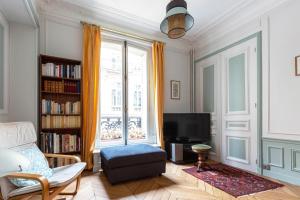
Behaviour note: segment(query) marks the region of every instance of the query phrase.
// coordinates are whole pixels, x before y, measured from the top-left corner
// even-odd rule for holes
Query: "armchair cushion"
[[[74,181],[82,172],[85,168],[86,164],[87,163],[81,162],[70,165],[56,168],[53,169],[53,176],[48,179],[50,186],[50,188],[58,187],[62,186],[67,185]],[[12,190],[8,195],[8,197],[13,197],[19,195],[26,194],[32,192],[39,191],[42,189],[40,184],[36,184],[31,186],[23,187]]]
[[[35,130],[33,124],[29,122],[15,122],[11,123],[0,123],[0,148],[13,148],[24,145],[29,144],[35,143],[37,140],[37,138]]]
[[[9,149],[4,149],[0,148],[0,177],[5,175],[10,172],[15,172],[20,171],[23,169],[27,169],[30,165],[30,161],[24,156],[16,151]]]
[[[30,161],[30,164],[28,168],[22,170],[21,172],[41,175],[48,179],[49,178],[53,175],[53,172],[51,168],[49,168],[48,162],[43,154],[34,143],[31,147],[25,149],[19,150],[19,153],[23,155],[25,157]],[[11,182],[15,185],[19,187],[23,187],[30,186],[38,184],[38,182],[37,181],[22,179],[11,179]]]

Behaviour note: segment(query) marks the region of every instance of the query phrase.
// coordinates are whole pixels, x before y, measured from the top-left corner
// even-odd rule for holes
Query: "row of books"
[[[43,129],[56,128],[80,128],[81,126],[81,117],[79,116],[52,116],[48,115],[46,116],[42,116],[42,127]]]
[[[44,76],[48,76],[65,78],[69,78],[80,79],[81,77],[81,66],[79,65],[57,65],[53,63],[45,63],[47,64],[42,64],[42,75]]]
[[[45,153],[65,153],[76,152],[80,151],[80,137],[76,135],[67,134],[47,133],[43,133],[42,131],[41,136],[41,150]]]
[[[42,99],[42,114],[80,114],[80,101],[72,102],[66,101],[68,102],[63,103],[59,103],[52,100],[50,100]]]
[[[49,158],[48,160],[49,166],[50,168],[54,168],[68,165],[73,164],[76,162],[77,161],[75,161],[71,159],[59,158],[60,159],[54,158]],[[78,154],[77,156],[79,156]]]
[[[76,82],[62,81],[54,81],[44,80],[44,91],[49,92],[64,93],[80,93],[80,82]]]

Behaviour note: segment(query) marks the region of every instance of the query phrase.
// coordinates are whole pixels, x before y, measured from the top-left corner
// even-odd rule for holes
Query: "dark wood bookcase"
[[[82,145],[82,115],[83,111],[82,100],[82,70],[81,61],[45,55],[39,55],[38,78],[39,82],[38,87],[38,123],[39,121],[38,132],[39,146],[44,153],[53,153],[64,154],[81,155]],[[69,146],[72,140],[73,146],[72,151],[66,151],[66,142]],[[72,107],[71,112],[66,112],[67,106],[71,104],[68,108]],[[76,67],[77,76],[75,77],[73,70],[75,65]],[[76,112],[74,112],[74,108],[73,106],[76,102]],[[57,104],[59,105],[59,109],[52,109],[54,108],[58,108]],[[56,106],[55,106],[51,103],[56,103]],[[49,65],[53,65],[50,68]],[[46,101],[49,104],[45,104]]]

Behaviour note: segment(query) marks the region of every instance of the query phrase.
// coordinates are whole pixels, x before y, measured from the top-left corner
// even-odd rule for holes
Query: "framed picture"
[[[171,80],[171,99],[180,100],[180,81]]]
[[[300,56],[296,56],[298,57],[295,57],[295,74],[296,76],[300,76]]]

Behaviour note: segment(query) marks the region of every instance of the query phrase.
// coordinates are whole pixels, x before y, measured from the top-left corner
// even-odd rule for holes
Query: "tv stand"
[[[168,157],[169,160],[174,163],[179,164],[186,163],[190,163],[197,162],[198,159],[197,154],[192,151],[192,145],[196,144],[200,144],[203,142],[198,142],[192,141],[194,142],[184,141],[177,141],[177,139],[174,141],[166,142],[166,149]]]

